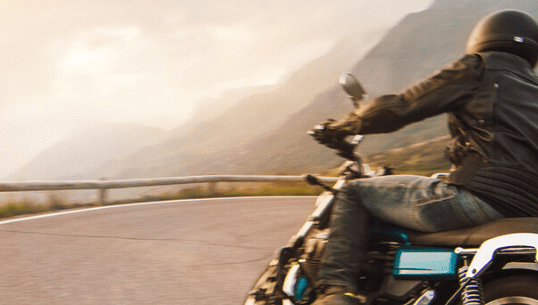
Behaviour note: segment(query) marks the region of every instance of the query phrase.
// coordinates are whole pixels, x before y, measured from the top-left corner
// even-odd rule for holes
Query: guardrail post
[[[99,200],[98,204],[102,206],[105,205],[106,205],[107,189],[105,188],[100,188],[99,191]],[[101,181],[105,181],[107,179],[105,178],[100,178],[99,180]]]
[[[209,182],[208,185],[208,192],[211,196],[215,196],[217,194],[216,187],[217,182]]]

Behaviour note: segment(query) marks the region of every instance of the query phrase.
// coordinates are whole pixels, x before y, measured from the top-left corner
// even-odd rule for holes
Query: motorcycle
[[[371,269],[361,273],[360,287],[365,293],[359,297],[367,305],[436,305],[440,304],[487,305],[525,304],[538,305],[538,218],[507,218],[482,225],[463,229],[434,233],[422,233],[379,222],[374,223],[366,256]],[[361,156],[355,151],[363,137],[358,135],[348,142],[331,143],[330,147],[347,160],[340,168],[338,181],[332,187],[322,183],[313,175],[305,176],[308,183],[322,187],[326,190],[317,198],[313,212],[299,231],[291,238],[286,246],[278,250],[269,264],[246,298],[244,305],[293,305],[306,305],[316,301],[316,285],[321,261],[330,230],[329,220],[335,196],[349,181],[378,175],[361,162]],[[357,108],[366,93],[360,83],[350,74],[344,74],[339,81]]]

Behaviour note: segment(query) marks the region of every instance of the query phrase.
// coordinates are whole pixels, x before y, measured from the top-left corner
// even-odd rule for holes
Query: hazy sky
[[[284,75],[326,52],[340,39],[360,29],[369,30],[392,26],[406,14],[427,8],[433,0],[246,0],[0,0],[0,134],[0,178],[20,166],[46,148],[79,130],[95,124],[137,122],[168,128],[182,123],[191,116],[196,101],[207,96],[217,97],[223,90],[250,85],[275,83]]]

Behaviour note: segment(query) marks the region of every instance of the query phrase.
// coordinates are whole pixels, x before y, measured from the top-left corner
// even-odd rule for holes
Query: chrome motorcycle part
[[[289,297],[295,297],[295,287],[297,282],[298,272],[301,266],[296,263],[293,263],[292,266],[288,272],[284,282],[282,290]]]
[[[359,178],[364,177],[364,174],[368,174],[371,170],[369,166],[365,164],[361,166],[355,162],[351,161],[347,161],[339,167],[338,171],[338,175],[341,176],[346,176],[347,179],[355,179]]]
[[[414,305],[429,305],[434,299],[436,295],[436,292],[433,290],[428,290],[422,294],[413,304]]]
[[[324,192],[318,196],[316,200],[315,207],[317,207],[324,203],[324,202],[334,200],[334,196],[333,193],[329,192]]]
[[[466,277],[469,268],[468,266],[464,266],[459,269],[460,285],[462,287],[461,298],[461,305],[484,305],[484,297],[481,282],[479,278],[475,278],[468,280]]]
[[[366,92],[362,86],[356,78],[352,74],[348,73],[345,73],[341,75],[339,82],[341,86],[348,96],[352,101],[355,107],[358,107],[358,102],[364,99]]]
[[[481,274],[492,262],[495,254],[500,250],[510,248],[532,247],[538,251],[538,234],[526,233],[519,233],[515,234],[509,234],[490,239],[482,244],[475,255],[469,267],[466,277],[469,278],[474,278]],[[534,261],[538,261],[538,254]]]
[[[455,253],[461,256],[475,255],[478,251],[478,249],[466,249],[459,247],[454,250]]]
[[[536,255],[537,251],[535,248],[531,247],[509,247],[511,248],[502,249],[498,250],[496,254],[499,255],[512,255],[516,254],[525,255],[532,255],[532,254]],[[459,247],[453,251],[457,254],[461,256],[465,256],[474,255],[478,252],[479,249],[467,249]]]
[[[519,262],[509,262],[511,263],[507,263],[503,268],[503,270],[528,270],[536,272],[538,272],[538,265],[537,263]]]

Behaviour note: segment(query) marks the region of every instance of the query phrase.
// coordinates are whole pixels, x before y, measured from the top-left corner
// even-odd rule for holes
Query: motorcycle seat
[[[517,233],[534,233],[538,234],[538,217],[529,217],[527,218],[508,218],[495,221],[485,224],[477,226],[454,230],[432,233],[428,233],[413,231],[408,231],[407,233],[411,244],[421,246],[456,247],[479,247],[484,241],[501,235]]]

